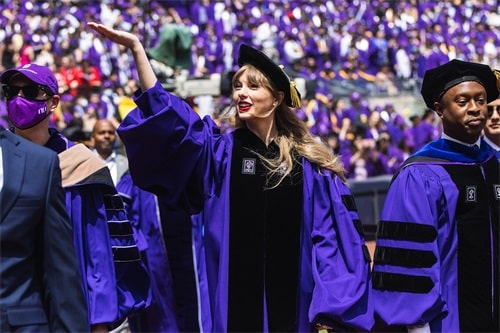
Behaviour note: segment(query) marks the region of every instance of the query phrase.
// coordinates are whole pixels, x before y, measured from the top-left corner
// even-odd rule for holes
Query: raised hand
[[[141,88],[144,91],[154,86],[157,80],[156,76],[150,64],[145,50],[138,37],[131,33],[121,30],[117,30],[95,22],[88,22],[88,26],[102,36],[118,44],[120,44],[131,50],[135,60]]]
[[[130,49],[132,49],[137,46],[140,42],[139,38],[135,35],[131,33],[125,31],[117,30],[95,22],[88,22],[88,26],[97,32],[102,36],[105,37],[114,42],[122,45]]]

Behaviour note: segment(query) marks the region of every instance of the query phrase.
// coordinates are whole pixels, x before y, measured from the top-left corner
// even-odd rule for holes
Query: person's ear
[[[437,102],[435,102],[434,105],[434,110],[440,118],[442,118],[444,111],[443,107],[442,107],[441,103]]]
[[[50,108],[49,112],[54,112],[59,104],[60,100],[60,96],[59,95],[55,95],[50,98],[52,99]]]
[[[278,95],[276,99],[275,98],[277,105],[278,105],[282,103],[284,98],[284,93],[280,91],[279,93],[278,91]]]

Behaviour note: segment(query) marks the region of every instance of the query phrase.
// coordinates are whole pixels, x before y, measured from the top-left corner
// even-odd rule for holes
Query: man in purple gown
[[[411,156],[395,176],[387,195],[378,228],[372,280],[376,314],[388,325],[402,325],[412,332],[499,332],[499,229],[500,175],[499,164],[491,148],[480,136],[487,119],[487,104],[498,96],[496,80],[490,68],[481,64],[453,60],[445,64],[427,71],[424,77],[421,93],[428,108],[433,109],[442,120],[444,133],[441,138],[433,141]]]
[[[106,331],[119,325],[130,315],[148,306],[150,301],[149,276],[147,271],[140,261],[140,254],[133,238],[130,223],[127,219],[121,198],[116,191],[108,168],[92,151],[82,144],[75,145],[56,130],[49,127],[49,118],[56,108],[60,99],[57,80],[48,67],[32,64],[28,64],[18,68],[5,71],[0,75],[0,82],[5,85],[4,90],[7,100],[7,109],[10,121],[14,125],[11,129],[14,133],[31,141],[49,148],[59,154],[62,183],[65,193],[67,210],[73,226],[73,239],[78,259],[83,288],[88,309],[88,317],[91,332]]]

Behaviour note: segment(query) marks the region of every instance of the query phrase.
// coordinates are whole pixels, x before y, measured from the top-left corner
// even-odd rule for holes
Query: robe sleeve
[[[141,261],[137,247],[131,231],[131,227],[126,215],[121,198],[110,189],[105,186],[96,184],[86,184],[66,187],[66,204],[74,225],[74,240],[81,267],[89,313],[89,321],[91,325],[102,323],[112,324],[147,307],[150,303],[151,293],[148,273]]]
[[[182,99],[165,91],[158,81],[154,87],[135,96],[137,107],[128,114],[119,127],[117,131],[124,143],[129,161],[129,167],[134,183],[141,188],[164,197],[167,205],[174,209],[185,209],[192,213],[200,211],[204,198],[215,190],[210,186],[214,177],[223,177],[223,170],[219,169],[222,164],[215,163],[224,153],[224,142],[221,138],[218,126],[208,116],[202,120],[196,112]]]
[[[373,294],[376,313],[389,325],[422,325],[447,312],[447,307],[441,296],[441,275],[438,238],[438,226],[448,220],[450,212],[445,209],[448,205],[445,201],[443,180],[427,165],[410,165],[402,169],[391,185],[387,195],[378,228],[373,273]]]
[[[149,272],[142,260],[140,252],[134,236],[133,229],[125,211],[122,199],[113,187],[103,191],[104,207],[101,206],[105,211],[109,233],[110,244],[112,249],[112,258],[115,270],[116,286],[116,293],[118,301],[118,318],[120,321],[145,309],[151,304],[152,294]]]
[[[336,176],[326,175],[315,177],[312,202],[314,203],[312,241],[313,246],[312,261],[312,267],[314,286],[309,316],[313,324],[320,324],[329,326],[336,330],[347,330],[358,329],[366,331],[370,330],[374,323],[372,302],[370,296],[370,255],[365,244],[361,222],[358,217],[354,199],[346,185]]]

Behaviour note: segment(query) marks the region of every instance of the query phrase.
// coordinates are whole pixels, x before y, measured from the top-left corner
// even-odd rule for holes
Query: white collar
[[[441,138],[444,139],[455,142],[468,147],[472,147],[477,146],[475,147],[480,147],[481,142],[481,138],[479,137],[477,141],[473,143],[472,144],[463,142],[459,140],[453,138],[447,135],[443,132]]]
[[[108,158],[104,159],[102,157],[94,148],[94,151],[100,159],[107,163],[110,162],[114,162],[116,158],[116,153],[113,149],[113,151]]]

